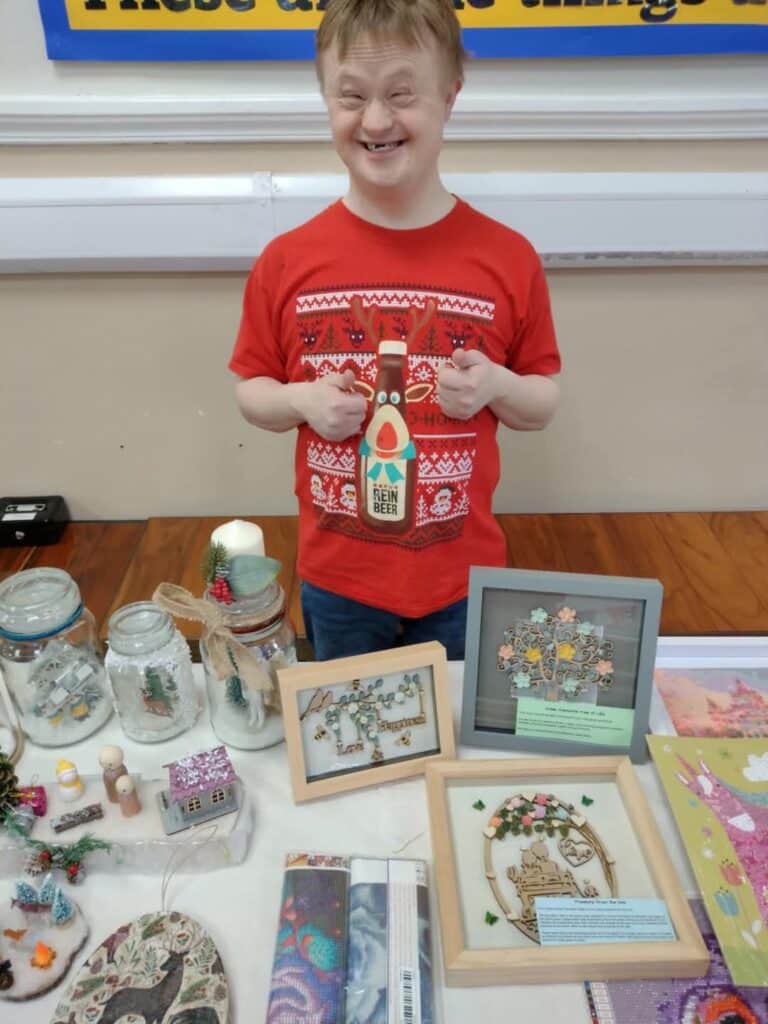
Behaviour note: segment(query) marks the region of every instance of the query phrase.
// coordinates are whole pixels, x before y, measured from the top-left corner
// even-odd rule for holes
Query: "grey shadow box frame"
[[[543,754],[627,754],[634,763],[644,763],[649,758],[646,744],[663,589],[659,580],[639,578],[495,568],[471,567],[469,585],[460,741],[467,746],[536,752]],[[477,726],[476,717],[481,650],[486,643],[498,644],[498,637],[486,638],[483,620],[483,601],[486,590],[530,593],[545,600],[550,595],[565,595],[576,604],[578,597],[643,602],[643,612],[639,632],[639,654],[635,681],[632,732],[629,744],[617,746],[519,735],[497,729],[484,729]]]

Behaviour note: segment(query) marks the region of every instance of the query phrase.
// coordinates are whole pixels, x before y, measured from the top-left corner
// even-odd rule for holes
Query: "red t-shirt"
[[[304,580],[344,596],[407,617],[422,617],[467,595],[469,565],[504,566],[506,559],[505,537],[492,514],[492,497],[500,473],[496,417],[487,407],[466,422],[445,417],[436,399],[436,375],[457,347],[476,349],[520,374],[555,374],[561,369],[544,274],[535,249],[520,235],[459,200],[442,220],[420,229],[392,230],[363,221],[338,201],[301,227],[273,239],[257,260],[246,285],[242,323],[229,367],[244,378],[266,376],[281,382],[306,381],[351,367],[370,404],[363,434],[338,442],[325,441],[305,423],[298,428],[295,467],[300,526],[298,568]]]

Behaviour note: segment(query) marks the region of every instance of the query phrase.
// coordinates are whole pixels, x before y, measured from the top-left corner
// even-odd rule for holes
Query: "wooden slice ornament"
[[[532,942],[540,942],[535,906],[536,896],[583,898],[617,897],[614,863],[597,833],[575,807],[551,794],[521,792],[504,801],[493,813],[484,831],[484,867],[492,893],[505,918]],[[492,843],[509,838],[518,840],[518,862],[510,864],[505,871],[506,884],[502,884],[495,868]],[[510,890],[520,909],[514,909],[504,889]],[[603,878],[595,878],[598,863]]]
[[[213,940],[198,922],[179,912],[157,912],[144,915],[120,928],[106,939],[89,957],[55,1011],[51,1024],[115,1024],[119,1021],[151,1021],[155,1024],[229,1024],[229,987],[220,956]]]

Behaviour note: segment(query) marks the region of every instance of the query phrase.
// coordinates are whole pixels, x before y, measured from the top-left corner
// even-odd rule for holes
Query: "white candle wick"
[[[212,532],[211,539],[211,544],[222,543],[230,557],[241,555],[250,555],[265,556],[263,532],[258,525],[242,520],[232,520],[222,525]]]

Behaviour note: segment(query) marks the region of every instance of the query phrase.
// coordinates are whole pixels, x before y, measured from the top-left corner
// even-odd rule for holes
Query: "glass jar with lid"
[[[153,602],[145,601],[123,606],[111,616],[108,629],[108,650],[105,660],[115,704],[123,730],[128,737],[139,742],[153,742],[168,739],[189,729],[197,719],[199,706],[195,690],[190,651],[186,640],[175,626],[170,615]]]
[[[0,582],[0,663],[23,730],[30,740],[43,746],[69,746],[98,730],[111,715],[112,707],[104,667],[98,652],[95,622],[91,612],[84,608],[78,586],[69,574],[61,569],[41,567],[22,571]]]
[[[224,614],[225,623],[237,640],[263,661],[273,683],[275,695],[279,692],[276,673],[278,669],[296,663],[296,634],[285,608],[285,592],[276,580],[260,590],[222,603],[214,596],[215,584],[206,588],[205,599],[217,604]],[[226,744],[243,749],[261,749],[279,743],[284,737],[283,721],[279,710],[267,702],[261,692],[249,690],[237,675],[234,659],[232,674],[223,679],[216,672],[209,657],[205,642],[201,641],[200,647],[205,673],[212,728],[219,739]]]

